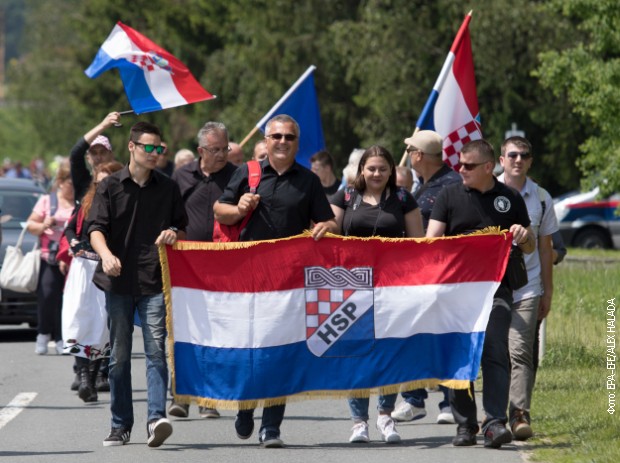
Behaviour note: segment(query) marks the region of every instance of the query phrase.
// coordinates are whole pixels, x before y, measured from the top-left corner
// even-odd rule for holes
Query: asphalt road
[[[508,443],[499,450],[484,449],[481,435],[477,446],[457,449],[450,444],[456,425],[435,425],[439,393],[430,393],[427,403],[428,416],[420,421],[398,425],[403,442],[393,445],[382,443],[374,426],[376,418],[376,399],[371,399],[370,444],[348,444],[351,425],[346,400],[314,400],[289,404],[281,431],[286,447],[282,449],[260,449],[255,434],[250,440],[240,441],[234,433],[234,411],[223,410],[221,419],[200,419],[196,406],[192,405],[189,419],[173,419],[174,433],[162,447],[155,449],[146,447],[146,399],[144,359],[140,330],[135,330],[133,370],[135,424],[129,445],[103,448],[102,441],[109,431],[109,393],[100,393],[99,403],[86,405],[68,388],[73,378],[71,357],[54,355],[38,356],[34,354],[34,331],[23,328],[0,327],[0,461],[21,463],[98,462],[219,462],[321,462],[358,463],[382,461],[416,463],[462,462],[521,463],[523,458],[516,445]],[[16,406],[6,406],[13,401]]]

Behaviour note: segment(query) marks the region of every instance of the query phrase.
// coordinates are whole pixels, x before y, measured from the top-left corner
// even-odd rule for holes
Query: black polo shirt
[[[131,179],[127,165],[123,169],[110,175],[99,184],[87,219],[91,224],[88,229],[88,235],[94,231],[101,231],[106,238],[109,249],[121,261],[122,269],[119,277],[108,277],[103,271],[101,261],[97,267],[93,281],[100,289],[124,295],[141,296],[162,293],[162,277],[157,246],[153,244],[161,232],[172,226],[184,231],[188,222],[178,186],[168,177],[154,170],[146,184],[142,188]]]
[[[208,176],[204,175],[200,166],[200,160],[196,160],[178,169],[173,173],[172,178],[178,183],[188,217],[188,225],[186,231],[186,239],[196,241],[212,241],[214,224],[213,205],[222,194],[237,167],[230,163],[226,163],[222,169]]]
[[[465,187],[462,183],[445,186],[439,194],[432,211],[430,218],[446,224],[445,236],[449,236],[461,234],[467,234],[484,228],[488,226],[499,226],[503,229],[508,229],[514,224],[519,224],[526,228],[531,224],[524,200],[517,191],[494,179],[494,187],[490,190],[482,193],[477,190]]]
[[[261,197],[258,207],[254,211],[248,223],[241,233],[240,241],[249,241],[282,238],[296,235],[310,228],[311,221],[316,223],[332,219],[334,215],[328,202],[319,179],[316,175],[296,162],[284,173],[280,175],[272,168],[267,158],[260,163],[262,173],[257,192]],[[226,204],[237,205],[241,196],[249,192],[248,181],[248,166],[244,163],[233,175],[231,179],[219,201]]]

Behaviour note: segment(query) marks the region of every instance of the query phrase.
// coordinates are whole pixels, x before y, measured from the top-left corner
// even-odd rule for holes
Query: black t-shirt
[[[261,177],[257,192],[260,196],[260,201],[247,224],[241,232],[240,241],[250,241],[281,238],[293,236],[301,233],[310,227],[311,222],[322,222],[332,219],[334,216],[326,197],[319,179],[313,172],[295,162],[287,171],[280,175],[274,170],[267,159],[260,162],[261,170]],[[248,166],[244,163],[233,175],[218,202],[228,204],[237,205],[241,196],[249,192],[248,179]]]
[[[338,179],[336,179],[334,183],[330,186],[326,187],[322,187],[328,199],[337,192],[342,182]]]
[[[371,205],[361,200],[362,193],[352,188],[347,188],[339,191],[331,197],[330,202],[345,211],[342,226],[344,235],[363,237],[377,236],[386,237],[402,237],[406,236],[405,220],[404,216],[410,211],[415,210],[418,206],[412,195],[403,188],[399,188],[385,199],[385,205]]]
[[[519,224],[526,228],[531,224],[524,200],[517,191],[494,179],[495,185],[491,190],[482,193],[477,190],[468,188],[461,183],[445,186],[439,194],[432,211],[430,219],[446,223],[445,235],[450,236],[469,233],[490,226],[499,226],[503,229],[508,229],[514,224]]]
[[[214,224],[213,205],[217,199],[221,196],[237,167],[229,162],[220,170],[207,176],[204,175],[200,166],[200,160],[196,160],[178,169],[173,173],[172,178],[178,183],[188,216],[188,225],[186,231],[186,239],[196,241],[212,241]]]

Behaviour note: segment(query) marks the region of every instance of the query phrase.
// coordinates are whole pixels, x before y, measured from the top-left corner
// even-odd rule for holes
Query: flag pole
[[[459,29],[454,39],[450,51],[454,50],[460,43],[463,35],[468,26],[472,16],[473,9],[469,11]],[[445,80],[451,64],[447,59],[443,65],[438,78],[437,79],[433,88],[441,88]],[[406,149],[400,161],[399,165],[403,166],[406,162],[407,157]],[[420,129],[418,125],[419,119],[412,136],[416,134]],[[426,105],[430,102],[428,100],[424,109],[426,109]],[[425,112],[423,109],[423,115]]]
[[[312,65],[308,67],[308,68],[278,101],[263,117],[256,125],[252,131],[246,136],[240,144],[242,146],[259,130],[262,125],[270,119],[274,112],[278,109],[281,104],[287,100],[290,95],[294,92],[309,75],[316,70],[316,66]]]
[[[124,111],[120,111],[119,114],[120,115],[126,115],[135,113],[135,111],[133,110],[128,110]],[[114,127],[118,128],[123,127],[123,124],[119,122],[114,124]]]

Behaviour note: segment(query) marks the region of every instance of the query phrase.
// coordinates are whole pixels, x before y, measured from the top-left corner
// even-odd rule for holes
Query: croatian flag
[[[482,138],[480,118],[477,97],[471,42],[468,26],[471,19],[471,11],[466,17],[459,30],[437,80],[421,114],[416,124],[417,129],[424,130],[434,130],[444,138],[443,149],[444,160],[455,169],[458,168],[460,149],[468,142]]]
[[[309,235],[271,241],[236,243],[181,242],[161,249],[174,392],[176,400],[231,409],[284,403],[287,397],[348,397],[353,390],[363,394],[393,392],[442,383],[454,388],[465,388],[476,378],[493,297],[504,273],[511,242],[509,232],[430,240],[326,237],[316,243]]]
[[[90,78],[96,78],[102,73],[112,68],[118,68],[129,103],[136,114],[145,113],[188,104],[215,98],[198,83],[184,64],[168,52],[138,32],[119,21],[101,47],[90,66],[84,72]]]
[[[267,122],[273,117],[280,114],[286,114],[296,120],[300,127],[299,149],[295,161],[310,169],[310,158],[318,151],[325,149],[325,144],[319,107],[314,82],[313,73],[317,68],[311,65],[304,73],[256,125],[264,134]]]

